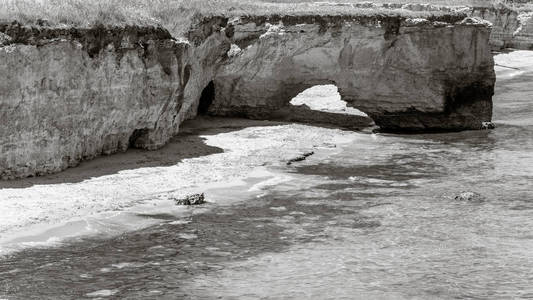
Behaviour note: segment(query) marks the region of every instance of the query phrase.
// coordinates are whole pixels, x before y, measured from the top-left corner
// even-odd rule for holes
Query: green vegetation
[[[160,25],[165,27],[175,36],[181,35],[188,27],[192,20],[198,13],[205,14],[214,14],[237,15],[272,13],[287,14],[303,14],[307,13],[320,14],[344,14],[365,15],[378,13],[383,14],[400,14],[414,16],[425,16],[438,13],[395,11],[371,8],[353,8],[349,6],[338,6],[333,3],[358,3],[366,1],[346,0],[316,0],[330,2],[332,5],[315,5],[313,0],[0,0],[0,21],[5,22],[18,21],[25,24],[45,23],[55,26],[69,25],[82,26],[90,26],[94,24],[119,25]],[[378,0],[372,2],[383,3],[428,3],[442,5],[491,5],[495,0]]]

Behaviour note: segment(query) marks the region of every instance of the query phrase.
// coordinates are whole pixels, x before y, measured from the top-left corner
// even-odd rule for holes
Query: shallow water
[[[0,260],[0,298],[15,299],[137,298],[150,299],[254,299],[263,298],[286,299],[500,299],[533,298],[533,84],[533,71],[524,68],[524,72],[511,74],[499,69],[495,103],[496,130],[426,135],[378,135],[353,133],[354,142],[334,152],[320,152],[303,162],[289,166],[277,165],[269,170],[277,176],[269,179],[271,184],[259,184],[256,178],[240,188],[231,187],[212,189],[207,195],[222,200],[201,209],[191,208],[181,214],[143,214],[138,216],[158,224],[143,229],[107,238],[81,237],[57,247],[25,249]],[[479,193],[482,201],[463,201],[453,199],[464,190]],[[504,57],[500,62],[509,64],[513,61]]]

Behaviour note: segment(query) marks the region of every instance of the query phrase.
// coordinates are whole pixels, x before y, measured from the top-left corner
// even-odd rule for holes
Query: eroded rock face
[[[204,86],[213,76],[216,65],[227,50],[225,36],[221,34],[212,34],[194,49],[188,42],[177,42],[165,29],[131,27],[121,28],[57,29],[26,27],[16,24],[1,24],[0,29],[9,38],[0,49],[0,121],[0,179],[46,174],[59,171],[99,155],[124,151],[129,147],[156,149],[162,146],[177,132],[181,122],[195,113],[194,105]]]
[[[125,150],[129,147],[156,149],[162,146],[177,132],[182,121],[196,116],[202,95],[214,95],[211,106],[203,104],[201,110],[214,114],[265,118],[284,111],[293,97],[313,85],[335,83],[344,100],[367,113],[383,128],[391,130],[447,130],[480,129],[481,123],[491,119],[494,79],[493,62],[488,45],[489,28],[484,24],[461,21],[464,16],[450,15],[430,20],[412,20],[399,17],[301,16],[277,16],[247,17],[230,20],[224,17],[205,17],[192,26],[186,41],[175,40],[165,29],[129,27],[124,28],[108,27],[56,29],[45,27],[26,27],[16,23],[0,25],[0,178],[6,179],[52,173],[77,165],[80,161]],[[205,93],[204,87],[215,88]]]
[[[491,46],[495,49],[513,48],[526,50],[533,49],[533,12],[522,12],[508,8],[507,6],[501,4],[488,7],[473,7],[469,15],[479,17],[489,21],[493,24],[493,28],[490,39]]]
[[[458,6],[445,6],[425,4],[407,4],[402,6],[403,9],[415,11],[427,11],[462,12],[472,17],[478,17],[490,22],[492,25],[492,29],[490,37],[490,44],[492,49],[499,50],[507,48],[511,48],[529,50],[533,50],[533,12],[525,10],[516,9],[508,6],[502,3],[497,3],[486,6],[476,6],[472,7]]]
[[[513,40],[512,47],[518,49],[533,50],[533,12],[527,12],[521,13],[517,16],[519,25],[517,29],[513,33],[514,37]]]
[[[526,8],[513,7],[503,3],[494,3],[486,2],[484,6],[444,5],[421,3],[409,3],[405,4],[399,3],[382,3],[384,4],[365,2],[367,3],[336,3],[335,5],[358,8],[373,8],[400,9],[417,12],[422,12],[464,13],[472,17],[479,17],[492,23],[492,31],[490,37],[490,42],[492,49],[497,50],[508,48],[512,48],[526,50],[533,50],[533,11]],[[325,2],[317,2],[316,6],[327,6],[332,4]],[[508,3],[513,1],[506,1]]]
[[[307,88],[320,84],[336,84],[344,100],[350,105],[369,114],[382,129],[397,131],[426,131],[480,129],[482,122],[491,121],[493,88],[495,79],[492,57],[488,43],[490,30],[487,25],[473,20],[438,20],[407,19],[396,17],[367,17],[363,18],[343,17],[274,17],[268,18],[243,18],[234,20],[233,50],[230,60],[217,73],[215,80],[216,97],[209,111],[217,115],[268,118],[275,112],[287,106],[292,98]]]

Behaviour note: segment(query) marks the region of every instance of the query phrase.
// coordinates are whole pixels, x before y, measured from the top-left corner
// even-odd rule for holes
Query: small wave
[[[278,207],[270,207],[271,210],[282,212],[280,211],[286,211],[287,209],[286,207],[282,206]]]
[[[199,237],[195,234],[182,233],[181,232],[178,236],[183,239],[189,240],[198,238]]]
[[[366,184],[375,185],[385,186],[398,187],[402,187],[409,186],[409,184],[407,183],[399,182],[391,180],[387,180],[372,178],[368,178],[357,176],[352,176],[348,178],[350,181],[355,182]]]
[[[118,289],[114,289],[112,290],[100,290],[93,292],[85,294],[87,295],[85,296],[93,298],[96,297],[109,297],[114,295],[120,291]]]
[[[267,189],[268,187],[275,186],[288,181],[293,177],[289,176],[286,176],[278,175],[265,180],[253,185],[253,186],[248,189],[248,191],[253,192],[261,191]]]
[[[497,79],[500,80],[511,79],[524,74],[525,73],[527,72],[520,70],[507,69],[499,67],[495,67],[495,70],[497,75]]]
[[[505,53],[494,56],[496,76],[498,80],[504,80],[513,78],[523,74],[533,72],[533,51],[512,51],[514,52]]]
[[[173,225],[184,225],[189,223],[192,221],[186,220],[176,220],[178,221],[173,221],[168,223],[168,224]]]
[[[130,268],[138,268],[143,266],[145,265],[141,263],[137,263],[133,262],[134,263],[128,262],[123,262],[125,263],[112,264],[112,267],[119,269]]]

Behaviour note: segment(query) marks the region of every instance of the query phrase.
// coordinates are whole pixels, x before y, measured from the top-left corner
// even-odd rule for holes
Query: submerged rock
[[[13,39],[9,36],[1,32],[0,33],[0,46],[2,46],[6,44],[9,44],[12,40]]]
[[[457,201],[480,202],[481,202],[485,199],[479,193],[471,192],[462,192],[462,193],[456,196],[455,199]]]
[[[490,122],[482,122],[481,129],[486,130],[495,129],[496,127],[494,123]]]
[[[184,198],[176,199],[174,200],[177,206],[178,205],[189,205],[187,206],[194,205],[198,205],[205,204],[206,202],[204,193],[200,194],[195,194],[187,196]]]

